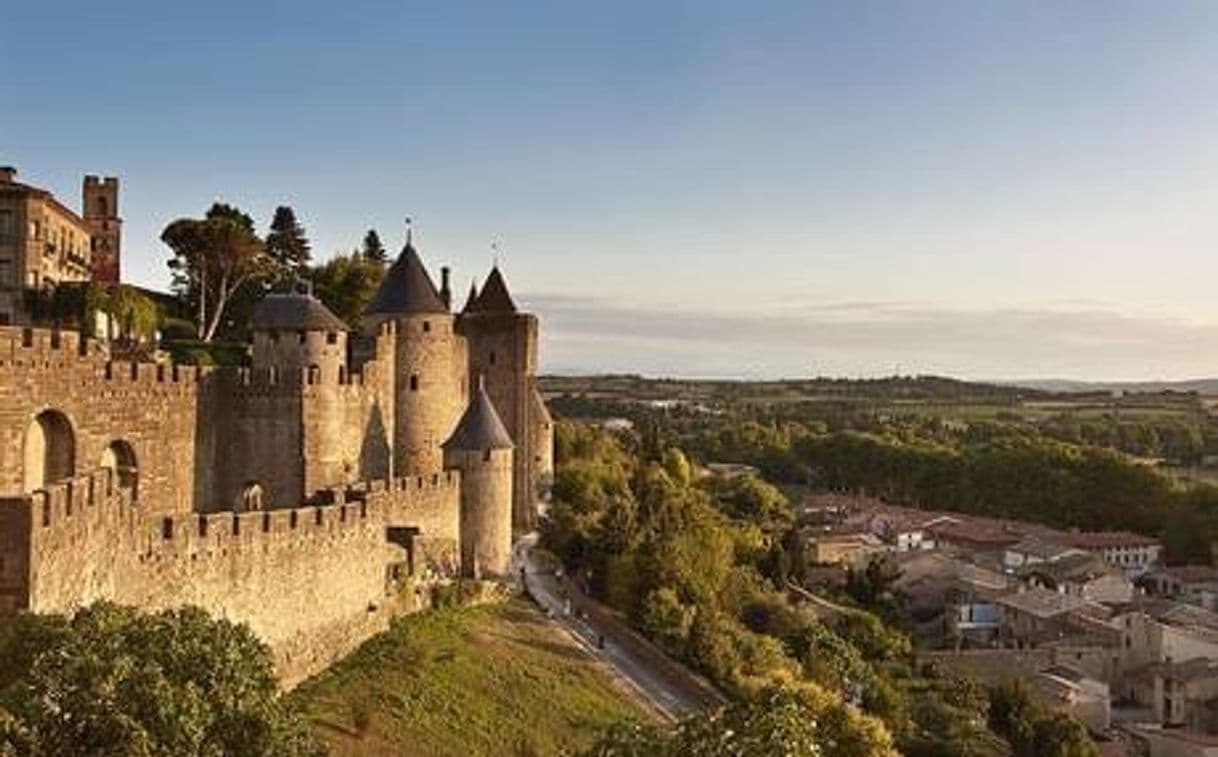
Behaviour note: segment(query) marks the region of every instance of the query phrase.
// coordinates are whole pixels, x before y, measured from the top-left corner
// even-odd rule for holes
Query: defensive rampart
[[[189,512],[196,496],[196,434],[199,386],[211,372],[193,367],[109,362],[93,342],[82,343],[78,333],[4,327],[0,328],[0,494],[30,491],[39,484],[41,460],[27,460],[31,425],[41,416],[53,416],[63,440],[46,440],[47,444],[62,442],[71,458],[63,463],[75,471],[89,470],[101,464],[110,445],[121,444],[133,451],[139,470],[139,493],[163,512]]]
[[[0,611],[65,612],[102,598],[151,610],[194,603],[217,616],[246,623],[273,648],[282,675],[290,682],[313,672],[383,627],[392,613],[410,607],[400,594],[408,576],[442,577],[455,571],[459,478],[455,472],[320,492],[309,506],[257,512],[160,515],[132,502],[129,491],[115,485],[112,472],[101,469],[23,496],[0,499],[0,544],[6,545],[0,572]]]

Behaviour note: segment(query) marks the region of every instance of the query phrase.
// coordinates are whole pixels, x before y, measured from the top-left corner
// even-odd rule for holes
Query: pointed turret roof
[[[473,451],[492,449],[511,449],[514,445],[480,380],[476,395],[470,403],[452,435],[442,446],[444,450]]]
[[[473,280],[464,306],[461,312],[464,313],[468,313],[473,312],[476,307],[476,303],[478,295],[477,284],[476,280]]]
[[[488,313],[517,313],[516,305],[510,295],[505,281],[497,265],[492,269],[484,285],[473,306],[471,312]]]
[[[448,313],[440,295],[413,245],[408,240],[400,255],[387,272],[374,298],[365,310],[366,314]]]

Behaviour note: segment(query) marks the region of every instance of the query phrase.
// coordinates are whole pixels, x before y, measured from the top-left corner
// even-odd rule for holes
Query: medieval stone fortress
[[[0,623],[20,612],[62,612],[102,599],[153,609],[191,604],[249,626],[273,647],[281,674],[290,681],[314,671],[386,625],[389,617],[413,605],[412,587],[453,577],[502,577],[509,573],[513,534],[535,524],[535,502],[552,468],[552,423],[536,386],[538,321],[518,310],[497,266],[455,313],[447,268],[438,288],[409,238],[369,306],[360,331],[352,331],[303,285],[266,296],[254,310],[249,366],[226,368],[112,361],[106,344],[78,332],[31,328],[21,306],[21,291],[53,281],[118,280],[120,228],[117,179],[84,178],[84,214],[79,216],[41,189],[18,183],[11,168],[0,170]]]

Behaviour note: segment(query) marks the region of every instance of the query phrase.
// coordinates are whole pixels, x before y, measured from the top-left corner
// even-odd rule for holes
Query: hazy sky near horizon
[[[661,2],[214,2],[19,3],[4,10],[7,42],[0,50],[0,160],[77,207],[82,173],[121,176],[125,278],[163,288],[168,278],[158,232],[172,218],[201,213],[215,198],[235,203],[265,224],[277,203],[293,205],[322,257],[354,247],[370,226],[397,250],[404,216],[414,216],[419,249],[432,268],[453,264],[459,291],[488,268],[495,238],[512,291],[543,318],[543,369],[721,376],[873,375],[932,371],[968,377],[1173,378],[1218,375],[1218,3],[1173,1]]]

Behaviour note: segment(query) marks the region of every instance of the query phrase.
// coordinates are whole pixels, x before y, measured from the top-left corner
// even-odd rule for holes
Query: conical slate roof
[[[514,446],[510,437],[481,382],[476,395],[470,403],[452,435],[442,446],[444,450],[477,451],[492,449],[508,449]]]
[[[381,314],[444,313],[448,312],[439,293],[427,272],[416,250],[408,241],[401,254],[387,272],[375,296],[365,310],[365,314]]]
[[[504,278],[496,265],[488,277],[470,312],[487,313],[512,313],[517,312],[516,306],[509,293]]]
[[[252,318],[252,328],[256,330],[284,330],[347,331],[347,325],[327,308],[321,301],[306,292],[292,292],[267,294],[256,306]]]
[[[478,294],[476,281],[471,281],[471,285],[462,313],[468,313],[473,312],[476,305]]]

